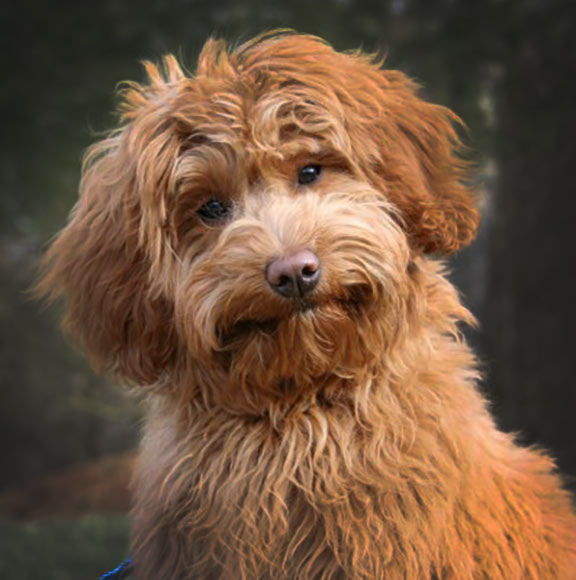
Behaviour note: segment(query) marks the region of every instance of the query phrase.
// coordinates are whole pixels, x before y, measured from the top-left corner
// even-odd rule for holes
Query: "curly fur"
[[[149,84],[127,84],[123,92],[122,127],[88,153],[79,200],[68,223],[47,252],[40,291],[67,299],[66,327],[100,371],[109,371],[145,388],[148,409],[140,462],[134,480],[133,552],[139,580],[212,579],[565,580],[576,579],[575,520],[569,499],[546,453],[517,446],[511,436],[498,432],[479,392],[475,358],[458,331],[458,322],[474,323],[447,278],[438,254],[454,252],[472,240],[479,222],[453,124],[459,120],[446,109],[420,100],[415,83],[361,53],[339,54],[317,38],[273,32],[230,52],[222,42],[210,40],[202,51],[195,76],[185,74],[172,56],[165,59],[163,69],[148,63]],[[262,274],[270,260],[298,248],[310,248],[322,259],[322,279],[306,309],[272,293]],[[195,212],[210,197],[226,198],[234,204],[234,216],[220,226],[205,226]],[[298,169],[312,162],[324,167],[320,180],[308,186],[297,185]]]

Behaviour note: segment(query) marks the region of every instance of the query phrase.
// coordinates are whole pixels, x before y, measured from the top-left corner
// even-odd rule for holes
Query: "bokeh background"
[[[202,43],[212,34],[237,42],[269,28],[286,27],[322,36],[340,50],[359,48],[387,53],[387,66],[401,69],[423,83],[426,97],[455,109],[470,128],[465,138],[478,168],[478,185],[484,190],[484,221],[478,242],[453,260],[454,279],[482,325],[470,337],[484,359],[485,388],[502,429],[519,432],[522,441],[548,447],[565,473],[576,476],[576,270],[576,2],[572,0],[238,0],[100,0],[96,2],[11,0],[0,7],[0,101],[2,110],[0,176],[0,578],[35,580],[96,578],[123,558],[127,551],[127,486],[141,413],[137,402],[104,378],[95,376],[60,334],[55,310],[42,310],[27,294],[43,246],[63,224],[75,199],[83,150],[117,122],[113,114],[115,86],[122,80],[144,78],[140,62],[173,51],[190,70]]]

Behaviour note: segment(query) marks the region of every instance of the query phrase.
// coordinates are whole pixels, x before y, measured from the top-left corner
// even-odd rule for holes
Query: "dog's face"
[[[84,175],[81,195],[70,222],[48,251],[43,289],[68,297],[67,325],[100,368],[113,369],[136,384],[171,383],[192,391],[203,383],[205,397],[236,409],[258,410],[265,401],[289,397],[291,392],[320,385],[333,376],[345,377],[359,368],[369,369],[409,327],[409,313],[414,311],[414,261],[427,252],[453,252],[474,237],[478,215],[462,182],[464,166],[453,153],[458,144],[449,111],[419,100],[411,83],[400,73],[381,70],[362,55],[341,55],[316,39],[293,35],[262,37],[229,54],[220,43],[209,41],[201,55],[196,76],[187,78],[172,58],[166,59],[164,75],[148,64],[149,86],[129,85],[124,94],[124,126],[112,136],[92,149]]]

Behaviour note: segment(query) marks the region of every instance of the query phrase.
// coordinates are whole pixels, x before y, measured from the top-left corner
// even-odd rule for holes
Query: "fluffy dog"
[[[172,56],[160,68],[147,63],[148,85],[130,84],[123,90],[122,127],[88,153],[78,202],[67,225],[47,252],[41,290],[67,299],[65,327],[87,352],[96,368],[143,387],[148,405],[140,462],[134,481],[135,500],[132,550],[138,579],[169,580],[210,579],[564,580],[576,578],[576,518],[549,456],[517,446],[511,436],[498,432],[479,391],[475,358],[456,327],[474,321],[445,275],[439,255],[454,252],[474,238],[478,220],[451,112],[419,99],[415,85],[401,73],[383,69],[365,54],[339,54],[317,38],[286,33],[264,35],[230,52],[222,42],[210,40],[202,51],[195,76],[185,74]]]

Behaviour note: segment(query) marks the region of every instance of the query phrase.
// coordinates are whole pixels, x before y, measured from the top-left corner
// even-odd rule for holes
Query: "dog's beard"
[[[298,301],[280,301],[274,298],[246,295],[243,301],[237,292],[232,301],[222,300],[229,307],[219,312],[219,319],[212,310],[212,332],[204,336],[205,340],[200,342],[198,328],[189,328],[189,336],[195,337],[193,363],[205,378],[212,382],[213,395],[221,404],[234,409],[261,410],[272,402],[282,402],[288,404],[304,394],[315,396],[327,385],[353,377],[357,372],[371,369],[385,351],[391,339],[397,332],[398,322],[393,314],[397,311],[391,294],[384,296],[367,285],[354,284],[331,295],[319,295]]]

